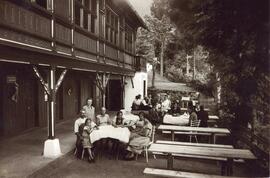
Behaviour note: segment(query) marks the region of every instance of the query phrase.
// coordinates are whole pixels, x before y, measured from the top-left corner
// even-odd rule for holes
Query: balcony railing
[[[42,49],[57,54],[72,56],[75,58],[82,58],[87,60],[134,70],[136,64],[134,55],[124,50],[117,46],[103,40],[99,38],[99,35],[90,32],[73,24],[70,18],[62,18],[56,8],[54,13],[27,1],[19,5],[6,0],[0,0],[0,40],[8,41],[11,42],[34,48]]]

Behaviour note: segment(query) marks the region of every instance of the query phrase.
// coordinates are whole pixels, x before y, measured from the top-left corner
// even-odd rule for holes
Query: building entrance
[[[119,80],[113,79],[115,80],[109,80],[108,82],[106,96],[106,107],[111,111],[118,111],[122,108],[123,102],[123,95],[122,97],[123,90],[121,86],[121,81]]]

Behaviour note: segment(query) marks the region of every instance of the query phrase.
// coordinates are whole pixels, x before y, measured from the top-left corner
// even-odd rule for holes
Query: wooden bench
[[[166,154],[167,160],[167,169],[173,170],[173,161],[174,156],[195,158],[212,160],[216,160],[221,161],[221,175],[232,175],[233,173],[233,166],[234,160],[238,159],[249,160],[253,160],[257,159],[256,157],[250,150],[244,149],[227,148],[209,147],[188,146],[165,144],[155,143],[150,146],[148,150],[154,154],[157,153],[164,153],[165,156]]]
[[[143,173],[145,174],[157,176],[163,177],[178,178],[240,178],[238,177],[232,177],[216,175],[212,175],[199,173],[195,173],[179,171],[169,170],[161,169],[149,168],[145,168]]]
[[[231,145],[214,144],[202,143],[195,143],[185,142],[173,141],[157,140],[156,143],[163,144],[179,145],[186,146],[191,146],[206,147],[224,148],[233,148],[233,146]]]
[[[174,134],[183,135],[201,135],[210,136],[211,134],[210,133],[206,133],[194,132],[183,132],[177,131],[175,132],[174,133]],[[163,134],[171,134],[171,131],[162,131]]]
[[[212,127],[214,128],[206,127],[195,127],[185,126],[167,125],[161,125],[157,128],[160,130],[162,130],[162,133],[171,133],[172,141],[174,141],[174,135],[176,134],[193,135],[205,135],[210,136],[211,140],[210,138],[211,143],[215,143],[215,136],[218,134],[222,134],[229,135],[230,133],[230,131],[226,128],[218,128]]]
[[[212,144],[200,143],[195,143],[183,142],[171,141],[157,140],[156,143],[159,144],[167,144],[172,145],[189,146],[202,147],[217,148],[229,148],[233,149],[233,146],[231,145]],[[219,161],[226,161],[226,158],[219,157],[201,156],[193,156],[181,154],[172,154],[173,157],[184,157],[188,158],[203,159]],[[244,163],[244,160],[242,159],[234,159],[234,162],[240,163]],[[163,153],[159,152],[155,152],[152,154],[159,155],[166,155]]]

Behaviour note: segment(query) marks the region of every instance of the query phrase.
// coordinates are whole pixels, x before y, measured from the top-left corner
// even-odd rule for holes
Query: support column
[[[59,156],[62,154],[61,151],[60,146],[59,139],[55,138],[55,101],[56,97],[55,82],[55,67],[52,67],[51,66],[49,74],[50,72],[49,88],[50,92],[49,99],[49,109],[48,128],[48,139],[45,141],[44,146],[43,156],[49,158],[54,158]]]
[[[48,129],[49,127],[48,134],[48,139],[54,139],[55,135],[55,104],[56,93],[55,92],[55,67],[52,67],[50,70],[50,83],[49,81],[50,93],[51,93],[49,99],[50,104],[49,109],[49,122]]]
[[[46,93],[49,97],[49,105],[48,124],[48,138],[45,142],[44,145],[43,156],[49,158],[54,158],[59,156],[62,154],[61,151],[60,146],[59,139],[55,138],[55,107],[56,95],[57,91],[61,84],[67,71],[66,68],[61,74],[61,75],[56,84],[55,75],[55,70],[56,70],[55,66],[51,66],[50,68],[49,75],[49,88],[47,85],[37,68],[38,67],[33,66],[33,69],[35,73],[42,85]]]
[[[106,76],[105,75],[107,74],[103,73],[102,76],[102,82],[103,88],[102,99],[102,103],[103,107],[106,107]]]

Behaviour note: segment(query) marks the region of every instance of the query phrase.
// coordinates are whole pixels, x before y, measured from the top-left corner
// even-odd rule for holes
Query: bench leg
[[[167,163],[167,169],[172,170],[173,168],[173,158],[172,154],[168,154]]]

